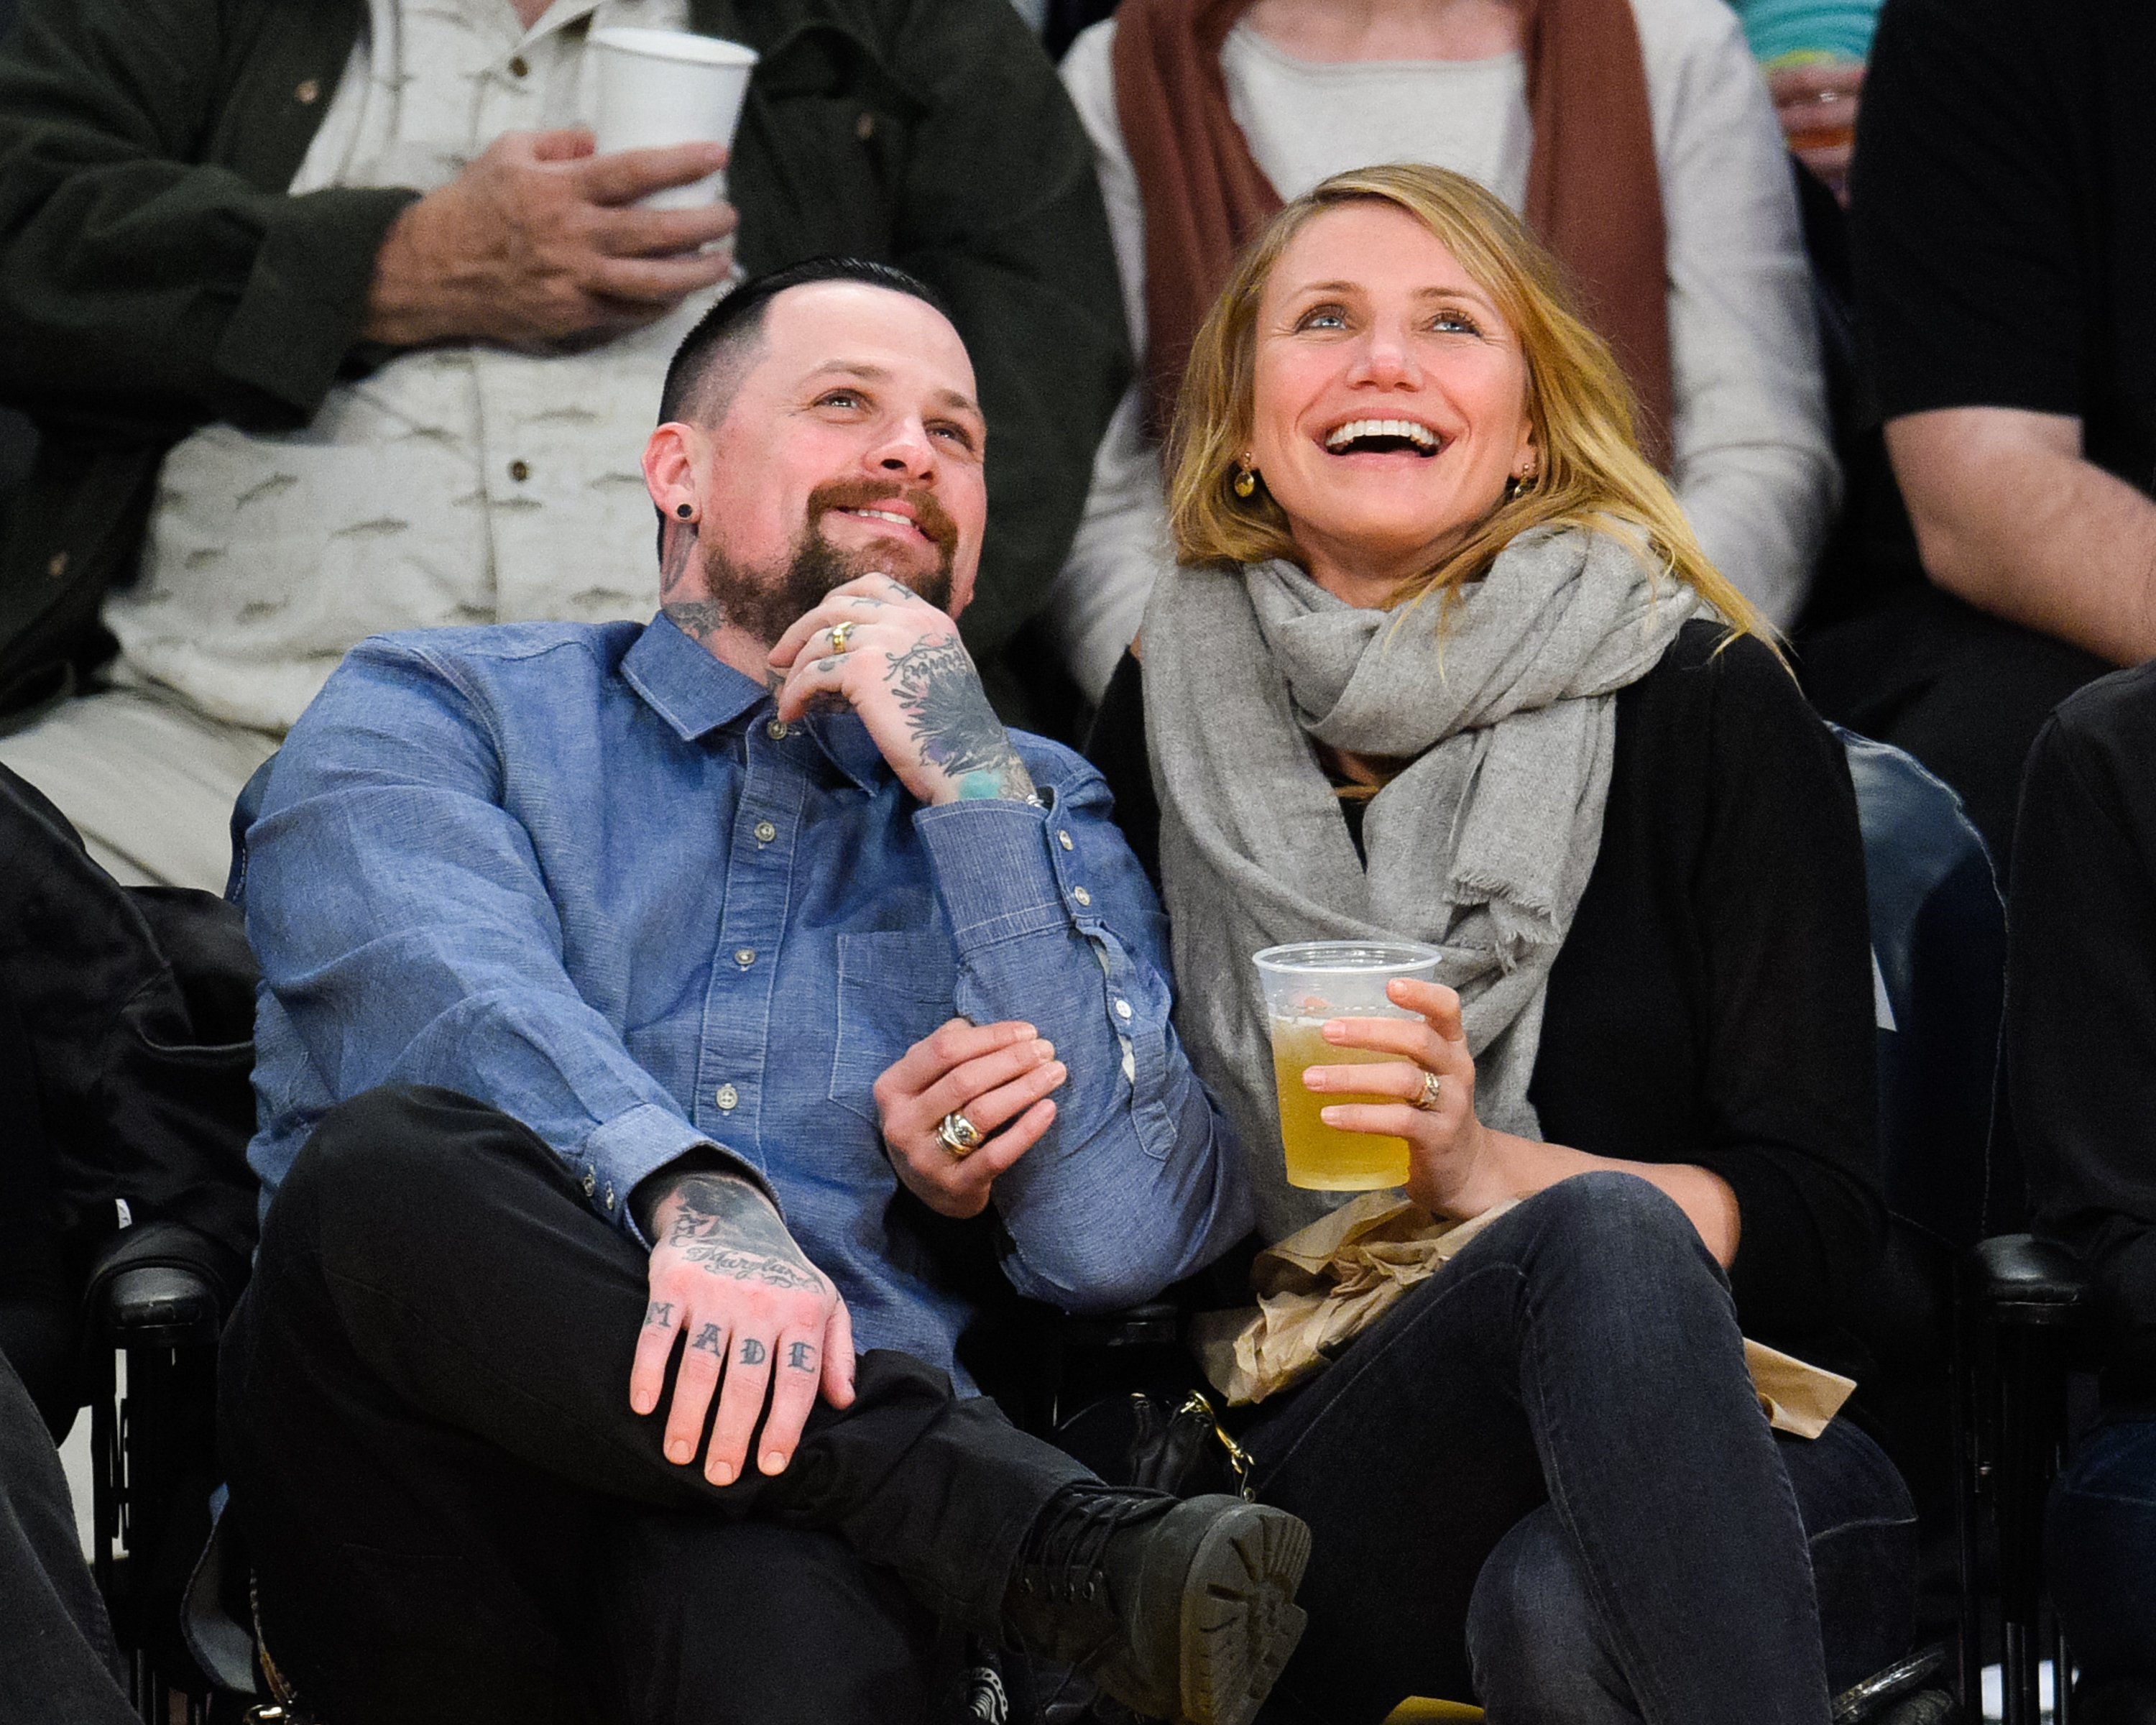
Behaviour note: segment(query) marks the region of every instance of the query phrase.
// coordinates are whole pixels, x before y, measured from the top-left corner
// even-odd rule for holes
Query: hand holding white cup
[[[593,31],[588,42],[596,56],[597,86],[593,129],[600,153],[708,141],[731,146],[757,54],[740,44],[682,32],[639,28],[608,28]],[[692,208],[723,200],[726,191],[722,171],[690,183],[653,193],[640,201],[644,208]]]

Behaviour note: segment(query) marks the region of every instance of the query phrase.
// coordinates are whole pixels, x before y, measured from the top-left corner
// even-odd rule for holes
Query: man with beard
[[[1257,1505],[1111,1490],[972,1396],[957,1344],[977,1307],[957,1260],[973,1250],[1024,1294],[1081,1312],[1144,1299],[1220,1252],[1250,1225],[1234,1146],[1173,1037],[1160,912],[1082,762],[997,723],[952,620],[973,588],[985,512],[983,425],[965,348],[922,285],[881,265],[824,260],[744,285],[692,331],[675,360],[644,468],[659,513],[663,614],[647,626],[527,624],[378,638],[356,649],[291,732],[245,840],[244,904],[264,973],[257,1033],[264,1242],[222,1359],[221,1433],[269,1661],[302,1705],[331,1721],[897,1721],[922,1717],[938,1627],[1014,1641],[1070,1664],[1145,1714],[1239,1722],[1255,1710],[1295,1639],[1301,1525]]]

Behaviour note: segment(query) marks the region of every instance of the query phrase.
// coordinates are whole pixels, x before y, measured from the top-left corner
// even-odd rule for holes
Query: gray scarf
[[[1440,629],[1438,600],[1380,613],[1346,605],[1289,563],[1177,570],[1159,582],[1143,619],[1142,673],[1152,770],[1161,808],[1161,858],[1178,993],[1178,1026],[1199,1075],[1225,1107],[1247,1147],[1265,1239],[1279,1240],[1351,1197],[1299,1190],[1285,1183],[1265,1011],[1250,955],[1288,940],[1385,937],[1420,940],[1444,952],[1440,979],[1460,993],[1481,1120],[1501,1131],[1540,1136],[1527,1091],[1537,1048],[1547,981],[1597,857],[1611,766],[1616,691],[1642,676],[1703,603],[1688,586],[1653,575],[1625,542],[1603,531],[1544,529],[1522,535],[1459,598]],[[1312,741],[1358,753],[1412,760],[1367,806],[1360,860]]]

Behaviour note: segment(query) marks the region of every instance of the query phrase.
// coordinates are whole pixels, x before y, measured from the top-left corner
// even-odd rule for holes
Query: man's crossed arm
[[[630,1197],[634,1216],[649,1240],[649,1301],[631,1371],[630,1404],[642,1415],[658,1409],[677,1335],[685,1337],[665,1431],[665,1454],[677,1465],[693,1461],[716,1390],[719,1404],[703,1471],[713,1484],[724,1486],[740,1476],[768,1394],[757,1461],[761,1472],[777,1475],[788,1464],[819,1389],[837,1409],[851,1404],[855,1354],[847,1309],[831,1281],[811,1263],[767,1198],[744,1177],[707,1169],[680,1170],[677,1163],[642,1182]]]

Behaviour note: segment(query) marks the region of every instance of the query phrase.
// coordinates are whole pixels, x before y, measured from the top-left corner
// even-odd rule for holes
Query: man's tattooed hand
[[[741,1476],[760,1418],[758,1467],[767,1475],[782,1471],[790,1460],[819,1389],[837,1406],[850,1402],[853,1352],[848,1314],[832,1283],[806,1256],[767,1197],[748,1179],[733,1173],[699,1169],[645,1181],[632,1194],[631,1210],[639,1226],[657,1241],[650,1255],[649,1295],[632,1373],[631,1405],[644,1414],[656,1411],[672,1373],[672,1395],[662,1442],[670,1461],[691,1461],[715,1392],[719,1404],[703,1471],[712,1484],[726,1486]]]
[[[983,689],[977,669],[955,631],[925,637],[890,660],[886,676],[901,710],[906,716],[921,762],[950,778],[961,797],[1026,798],[1034,791],[1033,783]]]

